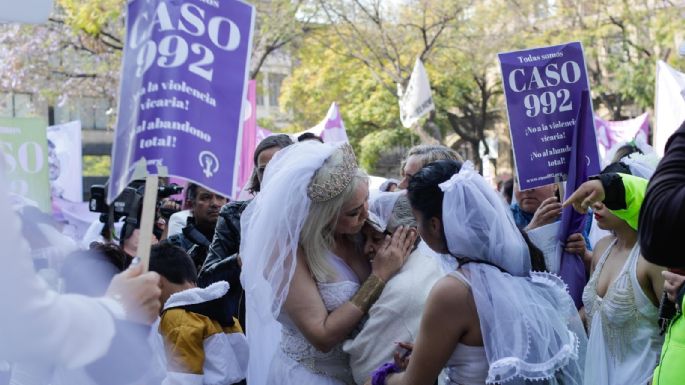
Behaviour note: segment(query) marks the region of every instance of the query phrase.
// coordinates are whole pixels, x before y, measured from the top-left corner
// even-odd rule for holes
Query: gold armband
[[[350,302],[366,313],[379,297],[380,296],[385,285],[385,282],[377,276],[372,273],[365,281],[355,295],[351,298]]]

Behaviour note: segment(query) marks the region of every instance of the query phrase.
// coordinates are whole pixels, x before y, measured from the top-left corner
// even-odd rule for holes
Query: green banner
[[[50,189],[48,175],[47,126],[46,122],[39,118],[0,118],[0,151],[4,155],[5,173],[11,192],[26,198],[35,202],[41,210],[47,213],[51,213]]]

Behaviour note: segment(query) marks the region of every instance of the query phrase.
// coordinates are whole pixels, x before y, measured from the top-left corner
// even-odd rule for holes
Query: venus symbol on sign
[[[212,152],[208,151],[202,151],[199,155],[198,159],[201,167],[203,168],[203,172],[207,178],[213,177],[214,173],[218,172],[219,168],[219,162],[216,156]]]

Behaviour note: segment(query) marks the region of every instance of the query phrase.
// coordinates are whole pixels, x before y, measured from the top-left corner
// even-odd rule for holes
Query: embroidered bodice
[[[280,345],[283,352],[289,357],[315,373],[337,378],[347,383],[353,383],[351,371],[349,367],[349,359],[347,354],[342,351],[342,344],[337,345],[328,352],[324,353],[316,349],[290,321],[283,320],[282,336]],[[348,301],[358,290],[360,286],[354,274],[349,267],[336,256],[330,253],[336,260],[333,264],[339,272],[340,282],[316,283],[325,306],[329,313],[333,311]]]
[[[627,260],[616,278],[609,286],[603,298],[597,294],[597,284],[604,264],[616,243],[615,239],[600,259],[589,281],[584,290],[583,297],[589,328],[595,327],[594,318],[601,317],[601,326],[608,337],[606,343],[611,353],[616,354],[619,360],[623,352],[622,348],[631,344],[635,330],[640,324],[653,326],[653,330],[657,330],[656,321],[658,317],[658,310],[645,295],[637,279],[637,263],[640,251],[638,243],[633,247]]]
[[[604,264],[616,243],[615,239],[601,257],[583,293],[583,301],[586,311],[590,334],[586,364],[586,380],[590,376],[600,383],[606,384],[635,383],[646,383],[650,377],[657,360],[662,342],[657,324],[658,310],[643,291],[637,277],[637,264],[640,253],[639,243],[634,246],[621,270],[614,281],[610,283],[604,296],[600,297],[597,293],[597,284]]]

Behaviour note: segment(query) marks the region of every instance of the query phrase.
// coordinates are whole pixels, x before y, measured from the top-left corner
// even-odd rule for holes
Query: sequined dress
[[[583,299],[589,327],[589,337],[586,361],[584,383],[588,385],[602,384],[607,385],[648,384],[658,360],[663,341],[657,326],[658,310],[643,291],[637,277],[637,264],[640,253],[639,243],[635,245],[617,278],[610,284],[603,298],[597,295],[597,283],[605,261],[616,243],[615,239],[601,257],[583,293]]]
[[[268,380],[268,385],[341,385],[354,384],[349,364],[349,357],[342,349],[342,344],[337,345],[330,351],[325,353],[318,350],[308,341],[286,315],[282,314],[279,320],[282,325],[280,348],[271,365]],[[321,297],[329,313],[335,310],[349,300],[358,290],[360,286],[357,276],[343,260],[329,252],[329,260],[339,275],[335,282],[317,283]]]

